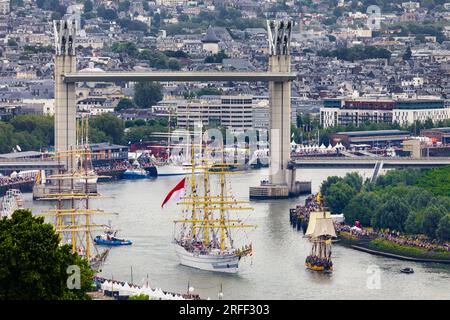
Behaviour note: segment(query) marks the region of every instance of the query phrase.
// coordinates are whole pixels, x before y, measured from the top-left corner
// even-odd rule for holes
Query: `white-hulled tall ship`
[[[175,227],[176,235],[174,241],[175,250],[181,264],[187,266],[203,270],[228,273],[237,273],[239,269],[239,263],[244,256],[252,255],[252,244],[248,243],[237,249],[234,238],[239,231],[244,232],[245,228],[254,228],[254,225],[246,224],[240,219],[231,216],[237,212],[252,210],[252,208],[242,205],[249,201],[237,201],[231,193],[231,189],[226,180],[226,164],[214,164],[214,172],[210,171],[211,166],[203,157],[200,168],[203,173],[195,175],[199,167],[191,156],[191,171],[187,178],[187,193],[177,205],[185,207],[182,212],[183,218],[175,221]],[[210,175],[218,175],[218,188],[212,190],[210,184]],[[194,148],[192,144],[191,154],[194,155]]]

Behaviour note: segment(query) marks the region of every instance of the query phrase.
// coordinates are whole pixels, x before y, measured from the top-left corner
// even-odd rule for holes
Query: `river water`
[[[106,223],[111,221],[114,227],[120,229],[120,236],[133,240],[133,246],[112,248],[100,275],[106,277],[130,282],[132,273],[134,283],[141,284],[148,280],[150,286],[177,292],[186,292],[188,284],[203,298],[217,299],[222,284],[224,299],[450,299],[450,266],[446,265],[413,263],[366,254],[337,244],[333,246],[333,256],[334,270],[332,274],[319,274],[305,269],[304,262],[310,250],[309,244],[300,231],[293,229],[289,222],[289,209],[306,198],[272,201],[252,201],[251,206],[255,209],[244,221],[258,225],[256,229],[248,232],[248,238],[253,242],[254,256],[245,258],[240,264],[241,270],[237,275],[226,275],[198,270],[179,265],[177,258],[171,243],[173,236],[173,220],[179,218],[176,204],[168,204],[162,211],[161,203],[168,191],[176,185],[181,177],[163,177],[152,180],[125,180],[109,182],[99,184],[99,191],[108,198],[95,200],[91,206],[119,214],[106,217],[95,217],[95,223]],[[267,172],[263,169],[229,176],[235,197],[242,200],[248,199],[248,186],[257,185]],[[313,192],[317,191],[322,181],[329,175],[346,175],[347,169],[318,170],[298,170],[297,179],[312,181]],[[33,209],[35,214],[48,207],[49,203],[33,201],[29,192],[25,197],[25,206]],[[415,273],[410,275],[400,273],[399,269],[405,266],[414,267]],[[359,170],[367,178],[372,170]]]

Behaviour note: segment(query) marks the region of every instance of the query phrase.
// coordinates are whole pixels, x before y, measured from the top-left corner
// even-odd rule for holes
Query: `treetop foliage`
[[[413,234],[424,234],[433,239],[450,240],[449,218],[450,214],[450,166],[441,168],[422,170],[411,169],[391,170],[381,176],[373,183],[369,181],[362,182],[362,177],[355,173],[349,173],[344,177],[330,176],[321,184],[321,192],[325,201],[331,212],[338,214],[343,213],[347,223],[352,224],[357,220],[364,226],[372,226],[376,228],[390,229]]]

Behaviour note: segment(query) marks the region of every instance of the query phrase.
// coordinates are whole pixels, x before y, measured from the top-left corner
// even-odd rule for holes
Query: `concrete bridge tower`
[[[262,182],[260,186],[250,188],[250,198],[257,199],[267,199],[286,198],[291,195],[295,195],[302,191],[308,191],[303,187],[300,191],[300,184],[295,181],[295,169],[287,168],[290,161],[291,118],[291,80],[283,81],[269,81],[270,122],[270,130],[269,134],[270,146],[270,158],[269,181]],[[294,24],[290,21],[268,21],[269,61],[268,72],[290,73],[291,69],[290,43],[291,31]]]
[[[69,151],[71,147],[75,147],[76,143],[76,93],[75,89],[76,83],[66,83],[62,80],[64,74],[76,72],[76,60],[75,45],[76,27],[75,20],[61,21],[54,21],[55,47],[55,66],[54,70],[55,82],[55,151],[60,152]],[[69,157],[63,157],[67,160],[66,169],[69,170]]]
[[[291,81],[283,81],[277,82],[269,81],[270,125],[271,131],[269,136],[270,142],[270,170],[269,181],[271,185],[283,186],[287,185],[286,180],[286,171],[290,156],[291,98]],[[276,21],[268,21],[269,59],[269,72],[284,72],[289,73],[291,60],[290,51],[290,39],[292,22]]]

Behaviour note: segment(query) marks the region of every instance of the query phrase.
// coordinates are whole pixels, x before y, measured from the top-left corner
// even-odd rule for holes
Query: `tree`
[[[427,206],[424,211],[424,216],[422,226],[423,233],[427,235],[428,237],[432,238],[436,238],[436,232],[441,219],[447,213],[445,208],[440,206],[436,206],[432,204],[432,205]]]
[[[448,213],[440,219],[436,233],[438,238],[443,241],[449,241],[450,239],[450,213]]]
[[[97,8],[97,12],[98,16],[102,17],[103,19],[113,21],[111,20],[116,20],[118,17],[116,12],[114,9],[106,8],[102,5]]]
[[[125,98],[121,98],[116,108],[117,111],[120,110],[134,108],[135,106],[132,100]]]
[[[80,257],[76,254],[72,254],[68,245],[60,246],[60,236],[56,234],[52,225],[44,223],[44,217],[33,217],[30,210],[16,210],[10,218],[4,218],[0,220],[0,300],[6,299],[11,300],[46,300],[69,299],[89,299],[86,293],[91,287],[93,272],[90,268],[86,259]],[[68,277],[68,267],[74,265],[80,267],[80,289],[70,290],[67,285]]]
[[[354,172],[350,173],[347,173],[343,179],[343,181],[353,188],[354,192],[354,193],[358,193],[361,190],[362,186],[363,183],[362,178],[358,173]]]
[[[388,195],[382,198],[381,201],[382,205],[378,209],[372,221],[373,225],[378,228],[387,228],[403,232],[405,231],[405,224],[408,217],[410,213],[410,208],[407,204],[403,199],[396,195],[392,195],[388,194]]]
[[[135,85],[134,102],[138,107],[143,108],[148,108],[154,105],[158,102],[162,100],[163,96],[162,92],[162,88],[160,84],[153,82],[140,82]]]
[[[206,63],[222,63],[223,59],[228,57],[223,50],[221,50],[216,54],[206,57],[204,61]]]
[[[114,115],[110,113],[105,113],[91,118],[89,123],[91,128],[97,129],[101,131],[106,135],[109,142],[118,144],[123,143],[124,129],[124,125],[123,120]]]
[[[342,178],[341,178],[337,176],[328,176],[326,180],[322,182],[320,190],[322,196],[326,197],[328,190],[332,185],[338,183],[336,182],[342,181]]]
[[[330,186],[326,194],[325,199],[327,205],[332,213],[337,214],[341,214],[352,198],[355,194],[354,189],[346,183],[342,181],[340,181]]]
[[[222,95],[223,91],[220,89],[212,87],[204,87],[206,88],[202,88],[195,92],[196,96],[199,97],[205,95]]]
[[[170,58],[167,63],[168,68],[171,70],[180,70],[180,64],[178,60],[174,58]]]
[[[422,210],[418,211],[414,211],[409,214],[405,223],[405,230],[407,233],[414,234],[418,234],[422,233],[422,228],[424,216],[424,212],[425,211]]]
[[[379,197],[375,193],[371,192],[361,192],[352,198],[348,204],[344,209],[343,213],[345,218],[346,223],[352,224],[356,221],[360,221],[363,226],[370,226],[372,217],[374,216],[378,206],[380,205],[379,201],[380,201]]]

